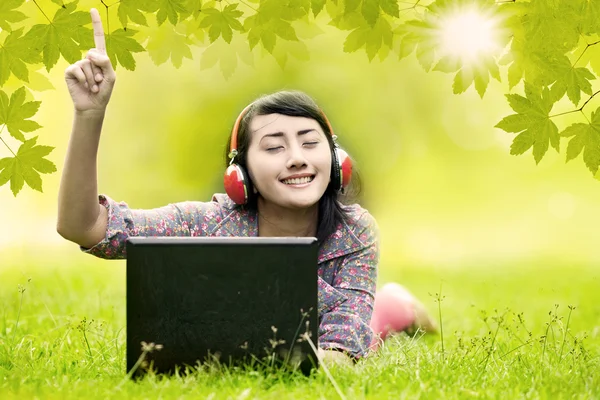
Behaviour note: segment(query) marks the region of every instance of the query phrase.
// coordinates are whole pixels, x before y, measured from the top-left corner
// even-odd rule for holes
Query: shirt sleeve
[[[370,326],[370,322],[373,310],[379,258],[379,246],[377,226],[372,216],[368,215],[370,220],[364,232],[359,236],[361,239],[366,238],[367,246],[355,252],[348,254],[343,260],[340,268],[331,285],[320,279],[319,283],[319,292],[323,292],[325,304],[319,328],[319,346],[324,349],[339,350],[356,359],[365,357],[369,351],[374,334]]]
[[[207,203],[190,201],[177,203],[158,208],[145,210],[139,209],[132,209],[124,202],[117,202],[105,195],[99,195],[99,203],[107,209],[108,213],[107,229],[105,237],[90,249],[80,246],[81,251],[104,259],[126,259],[126,241],[128,237],[139,236],[204,236],[206,229],[206,217],[215,217],[215,210],[219,205],[215,202]]]

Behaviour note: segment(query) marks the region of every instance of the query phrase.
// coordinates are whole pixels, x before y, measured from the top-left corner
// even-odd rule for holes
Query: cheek
[[[260,189],[269,176],[269,166],[265,157],[261,157],[249,152],[247,160],[247,172],[255,187]]]
[[[332,159],[332,155],[329,149],[325,149],[320,155],[320,166],[323,172],[327,172],[331,171]]]

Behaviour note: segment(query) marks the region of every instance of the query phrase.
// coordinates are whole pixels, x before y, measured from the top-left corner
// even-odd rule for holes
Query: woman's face
[[[324,193],[330,181],[331,161],[331,151],[325,134],[316,120],[303,117],[295,117],[278,114],[255,115],[250,124],[250,143],[247,156],[247,162],[248,172],[255,188],[266,201],[284,208],[297,209],[307,208],[317,204]]]

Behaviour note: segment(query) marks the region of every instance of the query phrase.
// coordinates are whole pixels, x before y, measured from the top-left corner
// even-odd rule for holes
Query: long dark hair
[[[237,154],[235,162],[247,170],[247,154],[250,142],[249,127],[252,118],[257,115],[278,114],[310,118],[318,122],[324,132],[331,150],[334,148],[334,141],[328,125],[319,107],[311,97],[301,91],[281,91],[263,96],[254,101],[240,122],[237,138]],[[343,205],[357,201],[361,188],[361,181],[356,165],[354,165],[351,182],[343,194],[333,189],[331,181],[319,202],[319,212],[317,234],[317,239],[321,243],[336,230],[338,224],[348,220],[348,215]],[[249,202],[243,206],[250,210],[257,211],[257,198],[252,189],[252,182],[249,182]],[[229,152],[231,141],[230,135],[225,151],[225,163],[226,167],[230,164]]]

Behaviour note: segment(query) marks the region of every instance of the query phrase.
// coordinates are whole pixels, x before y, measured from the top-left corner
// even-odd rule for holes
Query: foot
[[[435,323],[428,313],[424,305],[413,296],[406,288],[396,283],[387,283],[376,293],[374,310],[371,322],[371,327],[375,333],[377,342],[381,339],[385,339],[390,333],[404,331],[409,335],[413,335],[420,331],[428,333],[431,332],[436,332],[437,328]]]

